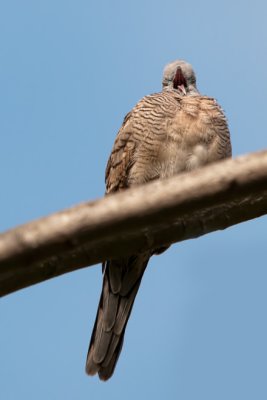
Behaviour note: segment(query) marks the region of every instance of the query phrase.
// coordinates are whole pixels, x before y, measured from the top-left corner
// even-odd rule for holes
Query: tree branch
[[[112,258],[128,255],[180,241],[200,236],[262,215],[267,213],[267,150],[234,159],[220,162],[186,174],[182,174],[167,180],[154,182],[103,198],[97,201],[86,203],[21,226],[0,235],[0,296],[59,275]]]

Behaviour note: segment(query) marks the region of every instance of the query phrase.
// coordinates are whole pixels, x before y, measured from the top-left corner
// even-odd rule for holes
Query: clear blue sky
[[[234,156],[267,147],[267,33],[265,1],[166,1],[138,0],[133,1],[47,0],[2,0],[0,6],[0,129],[1,231],[83,201],[101,197],[104,191],[104,170],[115,136],[124,116],[142,96],[160,90],[163,65],[177,58],[183,58],[192,63],[196,71],[200,91],[216,98],[226,111],[231,131]],[[124,348],[114,376],[107,384],[85,375],[84,364],[100,292],[101,270],[98,266],[75,272],[13,294],[1,300],[0,363],[1,396],[3,400],[144,399],[221,400],[267,399],[267,322],[266,318],[267,290],[266,243],[267,218],[262,218],[227,230],[175,245],[166,253],[152,259],[144,277],[127,330]]]

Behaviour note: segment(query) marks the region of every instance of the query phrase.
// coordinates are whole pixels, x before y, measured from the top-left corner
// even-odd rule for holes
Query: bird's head
[[[167,65],[164,69],[162,84],[164,90],[176,90],[182,95],[195,95],[199,94],[196,85],[196,78],[195,74],[191,65],[185,61],[181,60],[177,60]]]

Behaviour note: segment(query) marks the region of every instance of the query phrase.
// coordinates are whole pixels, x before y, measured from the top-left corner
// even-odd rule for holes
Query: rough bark
[[[203,235],[216,230],[224,229],[235,224],[267,214],[267,150],[234,159],[220,162],[190,173],[180,175],[164,181],[157,181],[91,202],[85,203],[13,229],[0,235],[0,296],[17,290],[59,275],[101,262],[106,259],[135,253]]]

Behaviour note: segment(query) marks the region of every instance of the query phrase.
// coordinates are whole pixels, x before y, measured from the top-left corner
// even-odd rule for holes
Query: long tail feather
[[[149,254],[141,254],[143,255],[133,256],[127,259],[107,261],[104,267],[103,285],[96,318],[87,356],[86,367],[86,371],[90,376],[98,373],[100,380],[107,380],[112,376],[122,348],[125,330],[142,277],[149,260]]]

